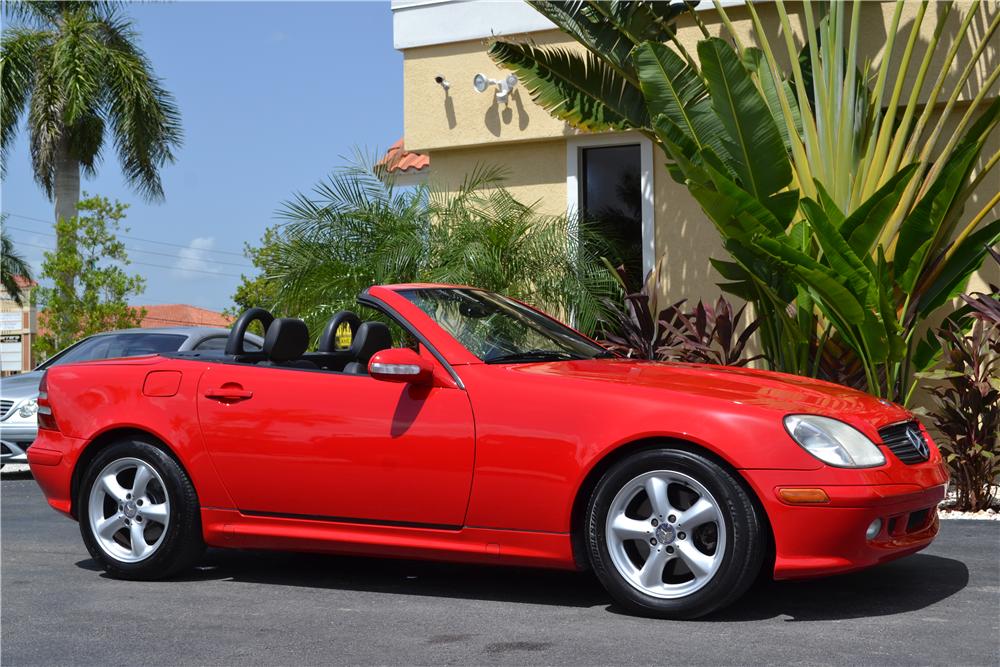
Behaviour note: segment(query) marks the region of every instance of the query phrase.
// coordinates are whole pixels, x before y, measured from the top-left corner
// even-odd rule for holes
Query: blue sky
[[[284,2],[248,3],[158,2],[131,5],[128,9],[141,35],[141,44],[182,110],[185,138],[176,163],[162,170],[166,200],[158,204],[146,203],[125,185],[113,152],[107,152],[97,178],[83,181],[83,190],[129,203],[127,244],[134,270],[147,278],[147,289],[134,304],[187,303],[213,309],[228,307],[240,273],[250,264],[240,255],[244,241],[256,241],[267,226],[275,223],[274,211],[295,192],[308,189],[352,154],[356,145],[371,152],[385,148],[402,136],[402,55],[392,47],[392,18],[388,2]],[[32,180],[26,132],[22,127],[2,185],[2,210],[10,215],[6,225],[23,253],[38,267],[44,249],[52,246],[52,206]]]

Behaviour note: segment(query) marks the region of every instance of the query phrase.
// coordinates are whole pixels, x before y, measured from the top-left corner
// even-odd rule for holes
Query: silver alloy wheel
[[[91,531],[97,543],[106,554],[119,561],[134,563],[147,559],[155,553],[165,537],[170,519],[170,503],[166,488],[158,472],[148,462],[135,458],[122,458],[109,463],[98,475],[91,489],[88,507]]]
[[[726,519],[717,501],[703,485],[693,478],[677,471],[657,470],[639,475],[623,486],[611,502],[606,523],[606,540],[611,559],[619,573],[634,587],[644,593],[658,598],[673,599],[688,596],[705,586],[717,572],[722,563],[726,545]]]

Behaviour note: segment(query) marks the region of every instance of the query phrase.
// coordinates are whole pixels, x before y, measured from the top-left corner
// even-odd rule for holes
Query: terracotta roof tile
[[[401,139],[394,143],[376,165],[378,167],[385,167],[389,173],[395,172],[412,173],[418,172],[430,166],[430,160],[429,156],[419,153],[406,151],[404,147],[404,140]]]
[[[185,304],[168,304],[164,305],[133,306],[135,309],[144,308],[147,313],[139,325],[143,328],[150,328],[174,326],[202,326],[229,327],[232,322],[232,318],[217,312]]]

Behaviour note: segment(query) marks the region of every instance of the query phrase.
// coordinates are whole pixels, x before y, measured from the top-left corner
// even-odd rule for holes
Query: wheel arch
[[[766,554],[765,567],[770,566],[773,571],[774,545],[774,534],[766,508],[755,491],[732,463],[712,449],[689,440],[673,437],[647,437],[624,443],[608,451],[591,467],[578,488],[571,508],[570,525],[570,534],[574,559],[579,569],[589,569],[589,560],[586,542],[585,521],[585,514],[590,497],[603,475],[615,464],[639,452],[662,448],[691,452],[708,458],[731,473],[754,504],[765,527]]]
[[[84,448],[76,462],[71,478],[70,500],[71,504],[70,513],[74,519],[78,519],[77,499],[82,478],[93,459],[103,450],[114,443],[126,438],[141,440],[159,449],[172,458],[190,479],[190,475],[180,458],[166,440],[149,430],[132,426],[120,426],[111,428],[96,435]]]

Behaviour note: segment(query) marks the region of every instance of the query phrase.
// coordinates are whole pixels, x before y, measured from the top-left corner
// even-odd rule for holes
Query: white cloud
[[[213,248],[215,243],[214,237],[198,237],[191,240],[188,246],[179,251],[180,258],[173,269],[173,273],[176,277],[189,280],[204,279],[208,273],[220,273],[220,268],[212,263],[209,253]]]

